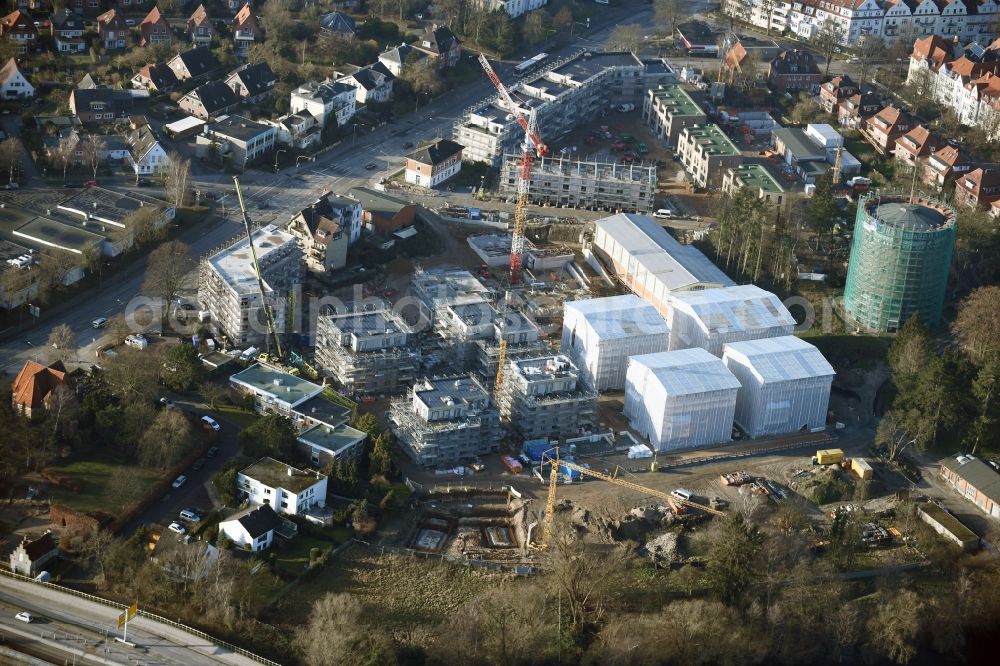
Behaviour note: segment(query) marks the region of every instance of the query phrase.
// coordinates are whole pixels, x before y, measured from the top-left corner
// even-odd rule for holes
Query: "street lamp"
[[[315,162],[315,156],[300,155],[296,157],[296,161],[295,168],[298,168],[301,160],[305,159],[310,161]]]
[[[286,152],[288,151],[284,150],[285,149],[280,149],[276,151],[274,170],[276,175],[278,172],[278,159],[281,153]]]
[[[390,157],[383,151],[379,149],[379,153],[386,159],[386,173],[382,183],[386,183],[389,179],[389,175],[391,163],[390,162]]]

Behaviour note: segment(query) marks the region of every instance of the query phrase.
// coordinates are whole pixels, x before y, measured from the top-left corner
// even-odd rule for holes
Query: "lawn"
[[[298,534],[285,549],[276,550],[276,566],[287,573],[293,575],[303,574],[308,567],[311,548],[319,548],[322,552],[343,542],[324,536],[317,536]]]
[[[254,423],[258,418],[255,412],[250,412],[239,406],[218,404],[213,410],[224,415],[227,420],[237,423],[241,428],[245,428]]]
[[[82,491],[77,493],[64,489],[52,487],[52,501],[82,512],[101,511],[114,513],[132,504],[142,496],[150,486],[162,477],[163,472],[155,469],[123,464],[110,458],[99,458],[91,460],[78,460],[49,468],[82,483]]]

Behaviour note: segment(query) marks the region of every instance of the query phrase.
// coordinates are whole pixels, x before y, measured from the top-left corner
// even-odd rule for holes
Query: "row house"
[[[918,125],[897,139],[893,151],[896,160],[900,161],[912,166],[922,163],[939,147],[940,141],[926,128],[922,125]]]
[[[214,38],[214,28],[204,4],[198,6],[187,21],[187,32],[192,42],[197,46],[209,46],[212,42]]]
[[[962,124],[973,127],[982,127],[989,135],[995,135],[1000,127],[1000,48],[1000,40],[995,40],[986,47],[974,42],[962,47],[956,42],[933,37],[915,41],[910,58],[907,82],[942,106],[951,109]]]
[[[849,98],[859,93],[860,89],[850,77],[848,74],[836,77],[820,86],[820,103],[826,113],[833,114],[844,100]]]
[[[128,45],[129,33],[129,28],[123,16],[116,9],[111,9],[97,17],[98,29],[101,43],[105,49],[120,49],[124,48]]]
[[[38,31],[31,17],[19,8],[0,19],[0,38],[8,41],[15,45],[18,54],[23,55],[35,48],[38,42]]]
[[[860,128],[862,124],[883,108],[882,97],[872,89],[868,89],[853,95],[843,100],[837,110],[838,122],[842,126],[854,129]]]
[[[83,16],[67,8],[60,12],[53,15],[51,19],[50,28],[56,51],[60,53],[80,53],[86,50],[86,43],[84,39],[86,28]]]
[[[905,112],[891,105],[884,108],[870,118],[861,123],[861,132],[864,137],[880,154],[885,155],[890,153],[894,147],[898,138],[910,131],[912,123]]]
[[[148,90],[152,92],[168,92],[178,86],[179,82],[173,70],[167,65],[163,63],[148,64],[141,68],[137,74],[131,78],[131,86],[136,89]]]
[[[139,45],[143,46],[171,44],[173,36],[169,25],[160,12],[157,6],[154,6],[140,24],[139,29],[140,34]]]
[[[189,114],[205,120],[209,120],[229,113],[241,100],[231,88],[221,81],[209,81],[197,87],[178,101],[179,108]]]
[[[233,32],[234,51],[237,57],[246,57],[250,48],[253,44],[264,40],[264,34],[254,13],[248,2],[238,11],[232,20],[231,25]]]
[[[243,65],[228,75],[224,83],[240,98],[246,103],[255,104],[263,101],[270,96],[276,83],[276,78],[270,66],[265,62],[249,65]]]
[[[69,108],[81,123],[111,123],[121,119],[126,119],[132,106],[132,96],[128,91],[105,88],[95,88],[93,89],[75,89],[70,93],[69,102]]]
[[[980,167],[956,178],[955,183],[955,201],[958,206],[970,208],[984,208],[995,211],[994,203],[1000,202],[1000,171],[994,168],[986,168]]]
[[[971,169],[971,165],[966,155],[953,145],[945,145],[930,154],[924,166],[922,181],[926,184],[933,187],[939,192],[943,190],[948,181],[966,173]]]
[[[220,63],[209,47],[205,46],[198,46],[175,56],[167,64],[174,73],[179,81],[206,79],[220,72],[222,68]]]

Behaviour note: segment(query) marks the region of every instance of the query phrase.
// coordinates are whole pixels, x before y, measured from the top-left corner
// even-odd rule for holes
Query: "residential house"
[[[15,411],[30,418],[42,412],[49,404],[53,394],[57,388],[68,381],[67,372],[62,362],[58,361],[46,367],[36,362],[28,360],[24,365],[12,383],[12,406]]]
[[[302,248],[308,270],[318,273],[326,273],[343,268],[346,264],[349,235],[352,221],[356,219],[360,223],[361,207],[359,202],[327,193],[292,217],[287,228],[288,232],[295,236]]]
[[[338,11],[334,11],[321,16],[319,20],[322,33],[326,34],[345,41],[353,41],[356,35],[357,30],[355,20],[351,17]]]
[[[461,43],[452,31],[446,26],[433,25],[428,27],[422,36],[411,45],[427,54],[432,60],[436,67],[454,67],[458,62],[461,56]]]
[[[226,536],[236,547],[256,552],[264,551],[271,546],[275,538],[275,532],[282,529],[284,522],[269,505],[250,507],[239,512],[219,523],[219,533]]]
[[[80,53],[86,49],[86,43],[84,39],[86,28],[83,16],[67,8],[62,11],[53,15],[51,19],[50,28],[56,51],[60,53]]]
[[[207,120],[229,113],[241,100],[224,82],[216,80],[203,83],[178,101],[179,108],[191,115]]]
[[[918,125],[902,136],[897,139],[893,152],[896,159],[912,166],[924,161],[937,149],[941,142],[926,128],[922,125]]]
[[[897,139],[909,131],[912,125],[908,115],[902,110],[890,105],[884,108],[862,123],[861,128],[862,136],[880,153],[884,155],[890,153]]]
[[[170,158],[152,130],[148,125],[142,125],[130,133],[127,140],[130,147],[128,159],[136,176],[157,174],[165,171],[170,166]]]
[[[52,13],[53,7],[51,0],[17,0],[16,3],[17,7],[33,15],[46,14]]]
[[[940,474],[955,490],[989,516],[1000,519],[1000,475],[994,467],[971,455],[960,455],[956,457],[947,457],[941,463]]]
[[[306,150],[321,143],[322,137],[321,130],[315,118],[307,111],[287,114],[274,121],[267,121],[275,127],[276,132],[275,141],[279,144],[301,150]]]
[[[270,96],[276,83],[276,78],[269,64],[262,62],[250,65],[244,65],[235,70],[226,78],[225,83],[234,93],[246,103],[255,104],[263,101]]]
[[[406,156],[405,182],[432,189],[455,175],[461,170],[463,146],[453,141],[446,139],[440,139],[417,149]]]
[[[1000,200],[1000,170],[980,167],[970,171],[955,179],[955,201],[957,205],[970,208],[990,208],[993,202]]]
[[[33,97],[35,93],[35,89],[20,71],[14,58],[10,58],[7,62],[0,70],[0,99],[6,100]]]
[[[125,48],[128,44],[130,31],[124,17],[115,9],[111,9],[97,17],[98,30],[101,44],[104,48],[109,50]]]
[[[19,544],[9,556],[10,570],[14,573],[34,578],[44,571],[48,563],[59,558],[58,546],[51,532],[47,531],[33,540],[24,535]]]
[[[768,84],[772,91],[781,94],[788,92],[809,91],[812,86],[820,84],[822,77],[814,57],[811,52],[797,49],[792,49],[781,53],[769,62],[767,76]]]
[[[677,153],[685,169],[691,176],[693,182],[699,187],[720,187],[725,169],[738,166],[742,161],[742,153],[724,131],[715,124],[685,126],[679,133],[677,143]]]
[[[334,463],[358,457],[363,449],[362,445],[367,437],[365,433],[345,425],[337,427],[321,424],[300,433],[297,437],[300,452],[308,456],[312,465],[316,467],[324,468]]]
[[[192,42],[197,46],[208,46],[212,43],[214,36],[214,28],[211,20],[203,3],[194,11],[188,20],[187,25],[187,32]]]
[[[820,103],[826,113],[835,114],[843,100],[847,99],[859,93],[860,89],[847,74],[836,77],[820,86]]]
[[[102,9],[102,5],[101,0],[66,0],[66,7],[81,15],[89,16],[93,16],[100,13]]]
[[[80,80],[75,87],[80,90],[87,90],[99,88],[106,88],[111,87],[106,85],[98,84],[96,80],[92,76],[88,71]]]
[[[173,70],[167,65],[163,63],[149,64],[142,67],[139,71],[131,80],[132,87],[136,89],[148,90],[152,92],[168,92],[178,86],[179,82]]]
[[[220,154],[230,160],[230,165],[241,168],[274,150],[276,131],[272,125],[259,123],[238,115],[226,115],[217,117],[215,122],[206,125],[197,140],[197,152],[204,156],[213,144]]]
[[[944,188],[949,178],[954,178],[970,170],[971,165],[966,155],[953,145],[945,145],[930,154],[924,166],[923,182],[928,185],[933,185],[939,192]]]
[[[253,8],[253,2],[246,0],[223,0],[226,7],[232,15],[237,14],[240,10],[246,6]]]
[[[155,4],[139,25],[139,31],[140,35],[139,46],[171,44],[173,36],[170,26],[162,15],[158,7]]]
[[[474,5],[478,5],[482,9],[488,11],[502,10],[506,13],[513,19],[539,8],[547,4],[548,0],[475,0]]]
[[[233,31],[234,50],[238,57],[245,57],[249,49],[254,43],[263,41],[264,34],[254,13],[248,2],[235,15],[231,23]]]
[[[357,187],[350,190],[348,194],[351,198],[361,202],[362,210],[362,225],[371,232],[387,238],[400,229],[413,225],[416,220],[417,206],[403,199],[363,187]]]
[[[293,91],[290,96],[290,111],[294,114],[302,112],[307,112],[315,119],[320,129],[325,128],[327,122],[331,115],[335,118],[337,127],[345,127],[356,112],[357,94],[354,86],[341,82],[326,81],[324,82],[309,82],[305,83]]]
[[[391,98],[394,76],[380,61],[366,67],[359,69],[353,73],[338,79],[338,82],[347,84],[355,88],[356,101],[363,104],[388,102]]]
[[[208,46],[198,46],[175,56],[167,64],[173,71],[179,81],[207,78],[221,71],[221,65]]]
[[[127,118],[133,99],[129,91],[106,88],[94,88],[92,89],[75,89],[70,93],[69,102],[69,108],[81,123],[109,123],[119,119]]]
[[[868,119],[883,108],[881,96],[872,89],[866,89],[845,99],[841,102],[837,112],[839,125],[853,129],[857,129]]]
[[[20,9],[16,9],[0,19],[0,38],[7,40],[16,46],[17,53],[22,55],[35,48],[38,41],[38,31],[33,21],[29,15]]]
[[[68,165],[73,166],[84,165],[84,160],[82,138],[79,131],[75,128],[61,129],[51,136],[47,135],[42,138],[42,145],[46,156],[51,164],[58,162],[57,152],[62,143],[69,146],[73,149],[68,158]]]
[[[399,77],[408,60],[412,61],[420,62],[427,58],[427,54],[411,45],[405,44],[387,50],[378,56],[378,61],[384,65],[394,76]]]
[[[313,506],[323,508],[326,504],[327,484],[327,476],[315,471],[298,469],[269,457],[265,457],[238,472],[236,478],[237,488],[246,494],[248,503],[254,506],[269,506],[280,514],[291,515],[301,515],[308,512]]]

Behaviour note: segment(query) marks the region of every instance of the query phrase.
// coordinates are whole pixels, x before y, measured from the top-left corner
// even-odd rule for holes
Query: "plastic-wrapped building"
[[[802,430],[817,431],[825,429],[832,381],[836,372],[816,347],[794,336],[739,342],[725,345],[723,362],[741,384],[737,397],[735,421],[750,437],[783,434]]]
[[[563,329],[560,350],[580,369],[580,378],[597,391],[624,388],[628,356],[666,351],[669,343],[669,330],[667,324],[652,305],[634,294],[567,302],[564,306]]]
[[[730,440],[740,382],[726,367],[723,361],[700,347],[638,356],[629,359],[625,391],[624,412],[635,429],[648,439],[654,449],[660,451],[716,444]]]
[[[734,342],[789,335],[793,332],[795,320],[776,295],[753,285],[738,286],[670,294],[670,309],[667,320],[670,331],[670,351],[700,347],[721,358],[725,344]]]

